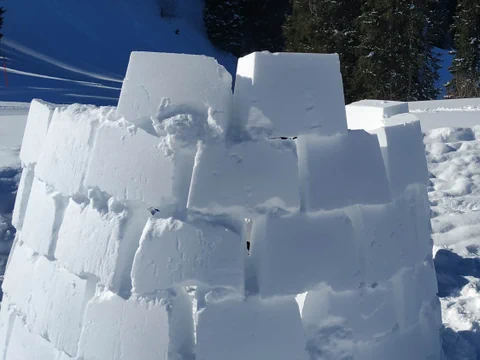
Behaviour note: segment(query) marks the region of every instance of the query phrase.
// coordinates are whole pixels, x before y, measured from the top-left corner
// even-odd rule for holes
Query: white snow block
[[[198,315],[198,325],[196,329],[197,339],[196,354],[198,360],[262,360],[266,359],[287,360],[307,360],[306,347],[304,333],[297,304],[293,298],[280,298],[264,301],[254,297],[246,299],[231,299],[218,302],[207,303],[205,308]]]
[[[150,219],[143,233],[139,248],[136,254],[132,272],[133,292],[140,295],[151,294],[177,286],[200,286],[228,288],[242,292],[244,285],[244,266],[246,254],[246,245],[242,236],[220,225],[202,222],[186,223],[172,219]]]
[[[55,109],[55,106],[37,99],[34,99],[31,103],[28,117],[23,139],[20,154],[20,158],[24,166],[36,164],[46,138],[48,129]]]
[[[432,318],[430,323],[434,324],[438,322],[437,316],[441,318],[441,310],[439,300],[437,295],[438,291],[437,280],[433,261],[428,262],[422,262],[414,267],[403,269],[391,279],[394,286],[396,310],[399,326],[401,330],[407,329],[419,323],[422,309],[424,305],[428,305],[433,310],[431,313]]]
[[[16,317],[15,309],[10,305],[8,297],[4,294],[0,311],[0,360],[5,360],[6,354],[10,340],[12,331]]]
[[[12,224],[17,230],[21,230],[23,223],[32,187],[34,179],[34,166],[28,166],[23,169],[18,188],[12,217]]]
[[[308,210],[329,210],[357,204],[382,204],[387,203],[391,200],[389,186],[381,153],[376,136],[368,134],[364,131],[350,131],[346,134],[326,137],[320,136],[300,136],[297,142],[301,188],[302,207]]]
[[[298,174],[298,165],[294,141],[271,140],[259,141],[242,142],[229,147],[222,144],[203,145],[197,153],[188,203],[188,208],[198,209],[235,208],[241,207],[246,210],[254,210],[258,205],[277,206],[283,208],[299,208],[300,200]]]
[[[256,52],[239,59],[237,71],[234,100],[235,113],[239,127],[255,132],[262,128],[269,136],[295,136],[301,134],[315,132],[322,135],[330,135],[338,133],[346,133],[347,128],[342,80],[338,55],[285,53]]]
[[[362,129],[367,131],[383,127],[388,123],[390,117],[400,114],[409,113],[409,107],[408,103],[395,101],[375,100],[364,100],[352,103],[346,106],[346,113],[348,125],[348,128],[352,130],[360,130]]]
[[[410,184],[420,184],[428,186],[429,180],[429,175],[428,171],[422,132],[418,118],[413,115],[407,114],[395,116],[388,120],[384,126],[378,129],[372,130],[370,132],[377,135],[381,147],[391,191],[393,196],[399,196]]]
[[[190,304],[182,299],[188,296],[183,293],[177,293],[177,296],[165,301],[150,301],[133,297],[127,301],[110,292],[105,292],[97,295],[88,303],[79,349],[78,357],[85,360],[127,360],[131,359],[154,360],[169,360],[181,358],[190,358],[193,353],[193,319]]]
[[[300,212],[284,216],[268,215],[254,222],[252,232],[251,254],[257,272],[259,293],[263,297],[270,297],[284,295],[296,295],[316,288],[324,282],[339,291],[358,287],[362,281],[362,277],[355,241],[355,236],[351,221],[343,211],[332,211],[305,214]]]
[[[66,352],[71,355],[76,353],[82,325],[85,305],[88,300],[93,297],[95,289],[95,282],[78,278],[64,269],[58,268],[54,262],[49,261],[43,256],[33,255],[25,244],[16,250],[7,272],[3,288],[9,300],[10,305],[14,307],[16,311],[24,316],[27,326],[35,333],[45,337],[58,349]]]
[[[335,292],[330,287],[325,286],[318,290],[308,292],[305,301],[302,313],[302,320],[306,328],[312,327],[321,328],[329,324],[336,323],[343,328],[346,333],[351,333],[353,341],[366,341],[392,331],[396,327],[397,321],[397,315],[395,305],[395,298],[392,284],[387,282],[373,287],[367,286],[342,292]]]
[[[425,254],[421,253],[417,240],[415,223],[411,221],[408,204],[400,200],[384,205],[362,205],[346,208],[345,211],[350,218],[355,232],[355,240],[362,263],[362,272],[364,276],[364,281],[367,286],[373,286],[387,281],[403,267],[409,268],[424,260]]]
[[[6,356],[5,360],[53,360],[57,358],[58,353],[52,344],[41,336],[39,334],[31,333],[19,317],[18,316],[15,320],[8,348],[6,350]]]
[[[36,252],[42,255],[53,257],[55,249],[57,236],[60,225],[63,218],[64,206],[64,201],[61,195],[41,181],[35,178],[33,181],[31,193],[29,198],[24,221],[22,228],[21,240],[23,241]]]
[[[132,52],[125,80],[124,80],[117,111],[118,115],[133,123],[138,124],[149,121],[151,117],[163,116],[162,112],[180,107],[182,112],[201,115],[212,124],[223,131],[227,129],[232,107],[232,79],[228,71],[213,58],[203,56],[179,54],[136,52]]]
[[[431,237],[432,232],[431,219],[431,212],[427,186],[417,184],[415,185],[410,185],[406,190],[403,196],[403,202],[407,207],[411,225],[415,223],[416,231],[416,238],[420,256],[424,256],[424,259],[428,259],[432,256],[433,246],[433,241]]]
[[[142,201],[161,210],[168,207],[185,208],[196,149],[184,148],[172,153],[164,143],[165,138],[152,135],[123,121],[116,122],[105,122],[98,128],[92,159],[86,177],[86,186],[91,188],[96,187],[122,200]]]
[[[137,209],[131,208],[113,199],[105,200],[91,198],[90,203],[78,203],[71,199],[66,209],[64,219],[59,231],[55,257],[62,266],[78,276],[93,275],[97,277],[102,285],[115,292],[127,296],[131,289],[131,279],[130,274],[134,256],[137,249],[141,235],[150,214],[146,209]]]
[[[92,106],[76,105],[56,109],[53,116],[48,133],[35,170],[36,177],[54,188],[64,196],[71,196],[84,191],[83,183],[91,155],[96,129],[101,121],[108,116],[111,108],[96,108]]]

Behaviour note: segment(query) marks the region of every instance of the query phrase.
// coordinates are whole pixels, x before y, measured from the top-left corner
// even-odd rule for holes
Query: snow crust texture
[[[348,130],[337,56],[257,53],[240,60],[236,94],[231,93],[231,77],[212,59],[200,56],[133,53],[118,108],[98,108],[81,105],[58,107],[38,101],[32,102],[22,152],[23,172],[14,217],[17,234],[3,283],[4,299],[0,312],[0,360],[123,360],[138,359],[194,360],[421,359],[442,359],[440,336],[441,319],[430,236],[430,214],[424,168],[410,165],[426,163],[419,123],[413,118],[385,121],[380,129]],[[410,150],[399,155],[395,149],[406,147]]]

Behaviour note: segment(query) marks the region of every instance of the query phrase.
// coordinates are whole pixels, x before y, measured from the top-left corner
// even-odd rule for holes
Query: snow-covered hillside
[[[30,101],[34,97],[57,103],[71,103],[76,102],[109,105],[116,105],[131,51],[139,50],[208,55],[215,57],[231,72],[235,70],[236,60],[230,55],[221,53],[212,46],[206,37],[202,18],[203,0],[178,0],[177,17],[170,20],[160,18],[160,0],[34,0],[5,0],[0,4],[7,9],[3,30],[4,37],[0,45],[0,57],[5,55],[8,71],[8,89],[5,85],[3,73],[0,79],[0,100],[5,101]]]

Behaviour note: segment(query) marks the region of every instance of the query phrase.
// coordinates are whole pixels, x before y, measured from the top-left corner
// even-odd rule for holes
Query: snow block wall
[[[429,203],[426,197],[424,156],[418,122],[409,117],[379,123],[378,128],[348,130],[338,56],[256,53],[240,59],[235,95],[231,90],[232,78],[213,58],[168,54],[133,53],[118,108],[99,108],[81,105],[58,107],[38,101],[32,102],[21,155],[24,170],[15,208],[15,225],[18,230],[3,286],[5,295],[0,312],[0,360],[123,360],[140,359],[191,360],[292,360],[353,358],[358,360],[413,359],[441,359],[440,311],[431,252]],[[369,116],[387,111],[383,108]]]

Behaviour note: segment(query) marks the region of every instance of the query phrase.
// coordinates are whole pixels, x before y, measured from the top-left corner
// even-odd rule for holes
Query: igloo
[[[255,53],[240,59],[235,94],[231,94],[231,75],[213,59],[202,56],[135,52],[132,56],[117,108],[99,108],[83,105],[57,106],[36,100],[32,102],[21,157],[24,169],[14,211],[14,223],[18,232],[8,263],[3,289],[5,295],[0,311],[0,360],[30,359],[39,360],[130,360],[135,358],[165,360],[262,359],[305,360],[328,347],[331,360],[338,354],[354,359],[410,358],[440,360],[440,310],[431,255],[429,204],[426,198],[424,155],[418,121],[402,114],[406,105],[369,101],[345,109],[338,55]],[[408,140],[415,143],[399,155],[396,150]],[[366,115],[375,118],[372,127],[362,122]],[[341,343],[334,340],[339,333],[343,334]]]

